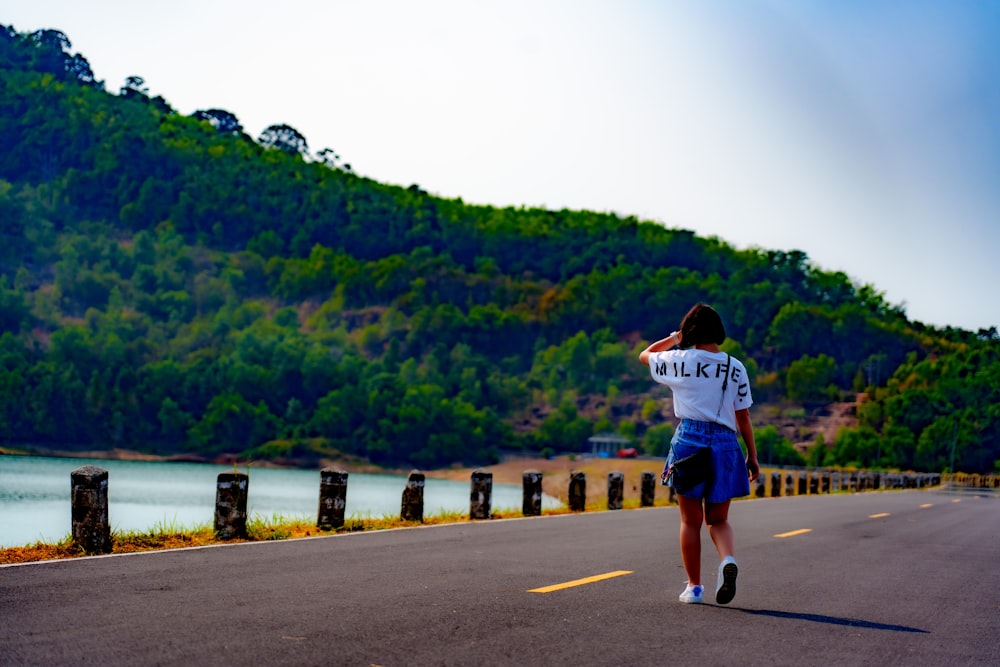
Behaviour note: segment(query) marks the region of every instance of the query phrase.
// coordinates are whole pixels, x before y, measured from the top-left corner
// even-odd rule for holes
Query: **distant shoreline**
[[[292,460],[249,460],[245,457],[229,453],[207,456],[191,453],[164,455],[151,454],[122,448],[115,448],[108,450],[68,450],[36,446],[28,446],[23,448],[7,447],[0,447],[0,455],[21,456],[34,456],[58,458],[188,463],[263,468],[296,469],[318,469],[324,467],[334,467],[343,469],[349,472],[404,474],[409,471],[382,467],[361,460],[349,461],[322,459],[317,462],[305,464]]]
[[[637,495],[642,472],[651,471],[658,474],[662,467],[662,461],[646,459],[606,459],[586,457],[582,453],[578,458],[565,455],[552,458],[530,458],[511,460],[496,464],[474,467],[455,466],[430,470],[418,470],[430,478],[458,481],[470,480],[472,472],[480,470],[492,473],[494,483],[522,485],[524,472],[531,470],[543,473],[543,492],[567,503],[569,474],[574,471],[586,473],[588,480],[586,492],[588,502],[598,502],[607,497],[607,474],[613,471],[623,472],[625,478],[626,496]],[[383,468],[360,459],[346,461],[340,460],[321,460],[315,464],[302,465],[292,461],[252,461],[234,454],[221,454],[210,458],[194,454],[156,455],[120,448],[105,450],[64,450],[30,445],[22,448],[0,447],[0,455],[131,461],[197,463],[256,468],[304,469],[339,468],[349,473],[392,474],[407,475],[414,468]]]

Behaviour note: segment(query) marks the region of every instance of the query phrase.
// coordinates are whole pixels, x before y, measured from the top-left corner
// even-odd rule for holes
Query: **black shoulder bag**
[[[713,474],[711,449],[707,447],[698,447],[694,454],[674,461],[663,473],[661,477],[662,484],[672,486],[677,493],[684,495],[689,492],[697,485],[708,481]]]

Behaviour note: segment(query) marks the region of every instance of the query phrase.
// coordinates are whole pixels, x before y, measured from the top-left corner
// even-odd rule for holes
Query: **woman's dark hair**
[[[683,347],[689,347],[701,344],[722,344],[726,337],[726,332],[721,317],[712,307],[702,303],[698,303],[689,310],[682,320],[680,326],[681,340]]]

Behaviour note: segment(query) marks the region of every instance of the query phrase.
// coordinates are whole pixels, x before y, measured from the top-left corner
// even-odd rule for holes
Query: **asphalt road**
[[[685,579],[677,545],[678,513],[671,507],[483,522],[0,567],[0,665],[480,665],[1000,665],[1000,498],[949,495],[927,490],[740,501],[731,510],[741,571],[736,599],[728,606],[679,604],[677,598]],[[714,569],[717,558],[705,531],[704,568]],[[546,592],[530,592],[600,575],[608,577]]]

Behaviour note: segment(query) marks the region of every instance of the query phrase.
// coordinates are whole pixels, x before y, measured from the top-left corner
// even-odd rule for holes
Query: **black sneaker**
[[[735,597],[736,591],[736,582],[738,574],[738,567],[736,561],[732,556],[727,556],[719,566],[716,595],[716,602],[719,604],[727,604]]]

